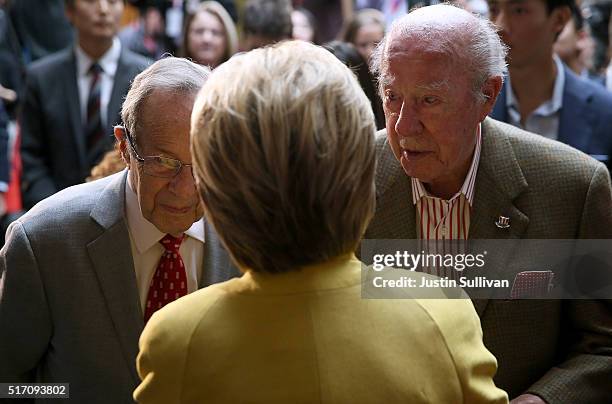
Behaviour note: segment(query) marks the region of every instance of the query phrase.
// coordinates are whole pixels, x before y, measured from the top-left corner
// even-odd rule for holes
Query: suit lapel
[[[379,234],[385,234],[386,239],[416,239],[417,235],[416,228],[416,214],[412,198],[412,192],[411,181],[393,154],[386,137],[386,133],[384,130],[377,133],[377,166],[376,175],[377,215],[383,215],[384,231]]]
[[[202,277],[199,286],[201,288],[217,283],[222,282],[234,277],[242,275],[232,263],[229,255],[223,247],[211,224],[204,220],[205,239],[204,248],[203,266]]]
[[[88,166],[84,138],[83,127],[83,123],[81,115],[80,100],[77,81],[77,73],[76,58],[73,47],[66,50],[67,62],[63,80],[64,84],[65,98],[67,101],[67,108],[70,119],[72,134],[78,152],[77,155],[80,167],[88,173]]]
[[[121,346],[124,357],[136,382],[140,381],[133,363],[138,353],[138,340],[144,326],[143,316],[139,301],[129,235],[124,215],[126,171],[117,175],[103,192],[98,203],[91,213],[91,217],[104,228],[103,233],[87,245],[88,252],[95,271]]]
[[[509,139],[507,135],[497,127],[492,119],[488,118],[483,122],[483,130],[481,159],[476,180],[475,194],[471,217],[469,240],[506,239],[521,239],[529,223],[529,217],[515,205],[515,200],[529,187],[523,175]],[[505,268],[512,252],[505,249],[502,253],[488,255],[486,268],[501,270]],[[476,299],[474,304],[479,315],[482,315],[488,303],[488,299]],[[495,223],[501,215],[509,218],[510,227],[506,229],[499,228]],[[473,276],[486,275],[476,269],[471,272]]]
[[[471,239],[508,239],[521,238],[529,221],[528,217],[514,205],[514,200],[529,187],[523,174],[509,139],[507,135],[497,127],[491,119],[487,118],[483,123],[482,147],[481,158],[476,179],[474,202],[469,234]],[[498,228],[494,223],[501,216],[510,217],[510,226],[507,230]]]
[[[120,124],[120,111],[123,99],[129,88],[132,77],[130,68],[126,63],[126,52],[123,47],[122,48],[115,75],[111,95],[107,109],[106,133],[112,138],[112,127],[116,124]]]
[[[571,146],[583,151],[587,150],[592,136],[592,122],[596,122],[593,109],[589,108],[590,104],[590,100],[593,95],[591,91],[586,91],[589,87],[580,86],[579,79],[568,69],[564,67],[565,77],[562,106],[559,119],[559,127],[558,140]]]

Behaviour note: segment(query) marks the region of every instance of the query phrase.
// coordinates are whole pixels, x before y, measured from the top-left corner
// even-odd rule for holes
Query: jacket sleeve
[[[23,165],[22,182],[22,193],[24,206],[27,210],[41,200],[55,193],[58,189],[52,178],[49,170],[47,136],[41,102],[39,79],[37,74],[30,70],[26,82],[25,99],[19,119],[21,134],[21,156]]]
[[[7,232],[6,244],[0,252],[0,382],[29,382],[34,380],[38,363],[45,353],[51,337],[52,325],[43,283],[38,270],[38,265],[27,236],[21,223],[17,221],[12,223]]]
[[[178,347],[184,345],[176,339],[183,337],[178,334],[175,329],[161,318],[162,313],[157,312],[149,320],[141,336],[139,343],[140,352],[137,358],[137,370],[142,382],[134,392],[133,397],[136,402],[149,404],[162,403],[172,404],[180,402],[183,370],[185,366],[187,348],[182,352],[173,342],[178,343]]]
[[[507,393],[495,386],[493,378],[497,370],[497,360],[487,349],[483,342],[483,334],[479,318],[470,299],[464,299],[424,299],[420,301],[429,306],[430,313],[435,313],[434,317],[443,336],[446,344],[446,348],[451,356],[462,391],[463,403],[475,404],[480,403],[508,403]]]
[[[560,347],[567,353],[562,362],[548,371],[545,375],[528,389],[527,393],[536,394],[550,404],[571,402],[608,403],[612,402],[612,300],[568,300],[563,302],[563,318],[565,322],[566,346]],[[610,184],[610,176],[603,164],[598,164],[591,181],[586,195],[578,238],[585,239],[612,239],[612,188]]]

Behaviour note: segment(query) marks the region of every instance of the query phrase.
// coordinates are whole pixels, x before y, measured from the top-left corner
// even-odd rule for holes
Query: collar
[[[476,129],[477,135],[477,139],[471,165],[461,188],[450,200],[451,201],[457,198],[463,193],[471,207],[473,203],[476,173],[477,173],[480,160],[481,146],[482,142],[481,131],[481,124],[479,124]],[[413,203],[415,206],[419,200],[424,197],[435,198],[425,188],[424,184],[419,180],[411,176]]]
[[[128,169],[124,171],[128,171],[125,190],[126,200],[126,214],[128,226],[130,233],[138,251],[141,254],[148,250],[159,242],[166,234],[162,232],[153,224],[143,217],[138,200],[138,196],[133,189]],[[204,223],[202,218],[194,223],[184,234],[203,243],[205,242]]]
[[[559,57],[555,54],[553,57],[557,72],[554,85],[552,98],[540,105],[532,114],[535,115],[546,117],[550,116],[558,112],[562,108],[563,95],[563,91],[565,84],[565,71],[564,66]],[[510,75],[507,75],[506,80],[506,88],[507,92],[506,97],[506,106],[508,111],[514,114],[518,114],[519,108],[517,100],[512,88]]]
[[[321,263],[298,268],[287,272],[275,274],[256,272],[247,268],[244,275],[238,281],[237,286],[241,292],[283,295],[350,287],[360,283],[362,264],[353,253],[348,253]]]
[[[114,78],[118,65],[121,52],[121,44],[118,38],[114,37],[112,45],[97,62],[106,74]],[[82,50],[78,44],[75,47],[75,52],[78,77],[86,76],[92,64],[96,62],[96,61],[91,58]]]

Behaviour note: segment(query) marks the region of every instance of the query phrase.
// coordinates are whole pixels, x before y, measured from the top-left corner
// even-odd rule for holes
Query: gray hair
[[[397,40],[413,41],[425,47],[449,54],[457,63],[470,72],[474,72],[473,92],[476,99],[483,103],[486,97],[481,90],[482,86],[489,78],[498,77],[504,78],[507,66],[506,61],[507,47],[501,40],[494,25],[486,19],[472,14],[448,3],[415,9],[415,10],[393,22],[389,31],[378,45],[371,57],[371,70],[378,79],[381,94],[387,67],[386,52],[390,39]],[[448,20],[444,20],[449,14],[453,16]]]
[[[132,136],[136,136],[137,129],[143,104],[149,95],[155,91],[164,91],[195,96],[211,74],[209,69],[183,58],[171,57],[166,57],[154,63],[136,76],[122,106],[121,115],[123,123]]]

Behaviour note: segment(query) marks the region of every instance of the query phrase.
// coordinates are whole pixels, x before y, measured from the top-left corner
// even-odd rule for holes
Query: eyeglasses
[[[129,132],[125,126],[118,125],[117,127],[124,131],[128,142],[136,158],[136,160],[142,164],[144,173],[151,176],[163,178],[172,178],[178,175],[184,166],[189,168],[193,176],[192,164],[188,164],[176,159],[162,156],[147,156],[143,157],[138,154],[135,147],[134,142]]]

